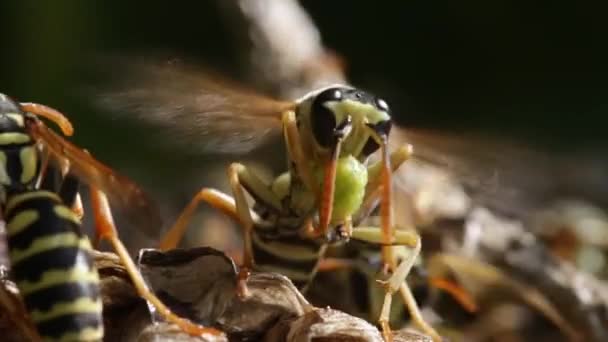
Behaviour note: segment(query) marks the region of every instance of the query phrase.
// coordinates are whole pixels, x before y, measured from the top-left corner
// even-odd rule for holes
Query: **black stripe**
[[[22,191],[26,188],[21,184],[21,175],[23,170],[20,155],[21,148],[24,146],[31,145],[31,141],[30,143],[16,145],[14,144],[0,146],[5,154],[6,156],[6,162],[5,166],[6,172],[8,176],[12,183],[8,186],[7,192],[16,191]]]
[[[60,189],[60,185],[62,181],[62,176],[59,167],[56,163],[51,160],[48,164],[45,171],[45,175],[40,185],[40,189],[52,192],[56,192]]]
[[[297,230],[284,231],[286,230],[279,231],[275,230],[255,230],[255,232],[259,238],[263,241],[275,241],[296,246],[305,247],[310,249],[315,250],[319,249],[322,243],[309,239],[305,239],[300,236],[300,232]]]
[[[59,190],[58,194],[62,200],[64,204],[69,206],[73,206],[76,200],[78,193],[80,182],[78,178],[75,175],[68,173],[64,179],[60,189]]]
[[[73,233],[80,238],[82,235],[79,225],[72,221],[67,220],[56,215],[52,208],[56,205],[54,200],[50,200],[46,198],[41,198],[27,202],[28,206],[19,206],[20,209],[31,210],[35,210],[40,217],[26,228],[16,234],[9,237],[9,248],[14,249],[19,249],[23,250],[29,247],[36,239],[63,233]],[[8,220],[9,225],[14,216]]]
[[[90,253],[86,250],[78,248],[69,248],[63,247],[39,253],[12,265],[12,270],[16,283],[26,280],[32,282],[40,281],[40,278],[44,272],[55,269],[62,270],[70,269],[79,263],[84,263],[92,269],[92,258]]]
[[[267,252],[260,247],[254,238],[252,246],[255,262],[258,265],[262,266],[266,265],[275,266],[292,269],[293,270],[304,274],[311,273],[317,263],[318,258],[307,260],[294,260],[289,257],[290,250],[286,248],[284,256],[278,256]],[[319,251],[318,247],[313,251]],[[296,246],[300,247],[302,246],[298,245]]]
[[[88,283],[63,283],[36,291],[25,296],[24,301],[30,313],[35,310],[48,311],[54,304],[62,302],[72,302],[80,298],[90,298],[94,300],[98,300],[100,295],[99,284],[87,282]]]
[[[77,332],[88,327],[97,328],[102,326],[102,319],[101,314],[89,313],[84,314],[75,314],[62,316],[37,324],[38,331],[41,336],[56,339],[68,332]]]

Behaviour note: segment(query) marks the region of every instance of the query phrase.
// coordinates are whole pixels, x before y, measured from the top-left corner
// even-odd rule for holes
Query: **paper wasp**
[[[194,71],[171,64],[155,65],[142,63],[129,68],[130,73],[141,71],[140,78],[133,78],[138,83],[114,93],[98,95],[106,107],[137,112],[141,120],[157,123],[176,135],[174,140],[198,140],[222,151],[247,150],[275,133],[283,136],[287,148],[288,170],[267,184],[243,164],[233,163],[228,172],[233,197],[213,189],[205,188],[198,192],[163,239],[160,247],[167,249],[175,248],[183,236],[190,218],[201,200],[235,218],[244,227],[244,251],[240,276],[240,293],[246,295],[246,280],[249,270],[276,271],[288,276],[296,283],[305,284],[312,279],[327,247],[355,240],[382,248],[383,267],[392,274],[383,284],[385,296],[379,322],[386,340],[392,340],[388,317],[393,295],[398,291],[403,298],[415,323],[437,341],[440,336],[423,320],[405,279],[421,248],[421,240],[414,230],[394,229],[391,201],[391,174],[408,159],[412,151],[408,145],[389,151],[388,140],[391,129],[391,112],[385,101],[367,92],[345,85],[335,85],[316,90],[295,101],[280,101],[249,91],[218,76],[207,73],[202,76]],[[363,221],[379,204],[381,226],[360,226]],[[411,249],[410,257],[399,261],[393,254],[393,247]],[[368,158],[377,151],[381,156],[379,161],[371,163]],[[253,197],[255,204],[250,208],[245,193]]]
[[[49,129],[37,116],[47,118],[58,124],[64,134],[71,135],[73,131],[71,124],[60,112],[46,106],[32,103],[19,103],[0,93],[0,199],[2,219],[6,222],[10,261],[15,280],[30,316],[43,340],[99,340],[103,338],[102,308],[98,275],[90,257],[91,246],[87,237],[82,233],[76,198],[77,190],[74,175],[88,183],[90,187],[92,209],[98,236],[109,241],[123,262],[139,294],[155,306],[161,315],[191,334],[213,333],[218,334],[217,330],[202,327],[176,316],[154,295],[149,291],[126,249],[120,240],[114,225],[105,191],[118,200],[118,204],[133,206],[137,209],[149,209],[151,204],[137,185],[96,160],[88,153],[71,144]],[[60,189],[51,191],[43,189],[40,184],[51,159],[64,166],[67,175]]]

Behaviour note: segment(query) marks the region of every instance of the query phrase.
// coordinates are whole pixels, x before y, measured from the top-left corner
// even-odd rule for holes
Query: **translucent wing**
[[[125,211],[133,223],[137,221],[137,225],[151,237],[157,237],[162,225],[159,208],[155,202],[136,184],[126,177],[116,172],[109,167],[98,161],[89,154],[56,134],[38,119],[27,120],[28,131],[37,139],[42,141],[44,145],[54,156],[67,159],[70,163],[70,171],[83,180],[86,184],[93,184],[107,194],[112,204]]]
[[[603,171],[608,167],[608,162],[591,151],[569,150],[543,150],[518,142],[470,133],[464,134],[448,133],[436,130],[400,129],[392,133],[391,142],[394,146],[409,143],[413,145],[415,160],[399,169],[395,177],[397,186],[412,192],[416,181],[443,185],[453,195],[459,191],[458,186],[470,196],[475,204],[484,206],[504,214],[521,217],[548,204],[548,200],[571,196],[592,201],[601,205],[608,205],[608,181]],[[439,196],[438,200],[446,200],[449,196],[448,191],[438,191]],[[429,172],[435,172],[435,179],[429,180]],[[444,205],[449,209],[458,204],[448,203]],[[430,197],[425,201],[433,201]]]
[[[109,70],[111,84],[107,90],[95,89],[96,102],[103,108],[128,117],[140,124],[154,125],[151,134],[157,133],[163,144],[172,144],[189,150],[194,153],[208,152],[215,153],[245,153],[260,145],[271,137],[281,133],[280,119],[282,111],[294,107],[294,103],[275,100],[252,91],[218,76],[210,71],[186,65],[176,61],[159,62],[143,59],[109,58],[102,61],[103,70]]]

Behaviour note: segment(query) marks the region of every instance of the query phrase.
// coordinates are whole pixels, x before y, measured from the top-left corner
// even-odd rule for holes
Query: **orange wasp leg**
[[[251,234],[254,228],[254,222],[259,219],[255,213],[251,211],[246,199],[244,189],[251,192],[253,196],[277,211],[282,210],[282,203],[264,182],[242,164],[234,163],[229,167],[228,174],[233,196],[231,197],[217,190],[205,188],[198,192],[179,216],[176,222],[165,235],[161,241],[160,248],[164,250],[175,248],[184,236],[188,224],[195,210],[201,201],[204,201],[237,221],[244,229],[243,239],[244,245],[242,262],[239,274],[237,287],[239,296],[248,297],[246,283],[249,273],[254,265]]]
[[[323,188],[321,192],[319,216],[319,225],[317,233],[323,236],[328,235],[329,227],[331,221],[334,202],[336,173],[337,171],[337,160],[338,160],[341,148],[341,140],[338,140],[332,152],[330,159],[325,166],[323,184]]]
[[[455,282],[443,277],[432,277],[429,281],[430,286],[437,289],[444,291],[453,297],[466,311],[470,313],[476,313],[479,309],[476,301],[471,294],[462,287]]]
[[[236,210],[236,206],[233,198],[217,190],[208,188],[203,188],[194,196],[186,207],[182,211],[173,225],[162,238],[159,248],[164,251],[176,248],[182,240],[184,235],[191,220],[192,216],[199,205],[201,201],[203,201],[240,223],[240,218]]]
[[[236,207],[236,212],[239,218],[239,221],[244,230],[243,239],[244,246],[243,253],[242,265],[239,271],[237,288],[239,289],[239,295],[243,298],[249,295],[246,284],[249,275],[254,266],[254,261],[252,241],[252,237],[254,226],[254,220],[245,196],[244,187],[248,189],[257,197],[272,207],[280,210],[281,204],[279,200],[272,192],[269,187],[262,182],[259,178],[252,173],[242,164],[234,163],[230,165],[228,172],[229,180],[233,195]]]
[[[283,132],[286,143],[289,159],[295,163],[296,171],[299,177],[308,188],[318,199],[320,196],[320,192],[319,185],[314,181],[308,161],[310,159],[306,157],[306,153],[303,148],[300,134],[298,130],[295,114],[293,111],[285,111],[282,117]]]
[[[427,323],[423,319],[417,304],[405,280],[416,260],[421,250],[421,240],[416,232],[407,230],[395,230],[394,241],[391,245],[384,245],[384,236],[381,228],[377,227],[354,227],[352,239],[363,241],[381,246],[392,250],[396,248],[406,248],[408,252],[399,264],[393,269],[390,277],[385,281],[378,281],[383,287],[385,291],[385,295],[380,316],[378,321],[382,329],[383,336],[386,341],[392,341],[392,332],[389,325],[389,318],[393,295],[399,291],[414,323],[425,333],[431,336],[434,341],[441,341],[439,334]]]
[[[97,232],[101,239],[108,240],[120,258],[137,291],[140,296],[150,302],[163,317],[168,321],[177,325],[180,329],[189,334],[194,335],[208,334],[217,336],[223,333],[213,328],[205,327],[194,323],[189,320],[180,317],[175,314],[150,291],[141,275],[138,271],[126,248],[121,241],[118,236],[108,202],[105,194],[93,186],[90,186],[91,205],[93,209],[93,213]]]

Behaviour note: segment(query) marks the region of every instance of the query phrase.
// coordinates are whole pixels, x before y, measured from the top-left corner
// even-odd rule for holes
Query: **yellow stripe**
[[[7,132],[3,133],[0,133],[0,145],[21,144],[26,143],[31,141],[31,139],[29,135],[23,133],[17,132]]]
[[[66,333],[59,338],[55,339],[55,338],[44,337],[44,340],[50,342],[62,342],[85,341],[99,341],[103,339],[104,331],[103,326],[99,326],[98,328],[94,328],[88,327],[79,331]]]
[[[12,248],[9,250],[11,263],[16,264],[23,260],[43,252],[60,248],[77,247],[81,245],[81,238],[73,232],[68,232],[66,233],[61,233],[43,237],[34,240],[31,246],[22,250],[20,249]]]
[[[318,249],[312,249],[300,246],[278,242],[266,242],[260,239],[257,234],[253,234],[253,239],[255,246],[274,256],[284,259],[299,261],[306,261],[318,259],[319,255]]]
[[[26,229],[39,219],[39,214],[36,210],[32,209],[30,210],[25,210],[17,214],[7,225],[7,235],[10,237],[15,235]]]
[[[17,206],[23,202],[31,199],[42,198],[50,198],[55,200],[59,202],[61,201],[58,195],[52,192],[40,190],[38,191],[32,191],[17,195],[11,197],[6,206],[5,213],[7,217],[13,209]]]
[[[7,159],[6,154],[2,151],[0,151],[0,184],[7,185],[11,184],[11,180],[8,174],[6,166]]]
[[[31,282],[26,280],[22,281],[17,284],[19,288],[21,295],[25,296],[29,294],[43,289],[62,284],[75,283],[90,283],[92,284],[99,283],[99,276],[95,269],[90,268],[85,264],[83,263],[66,270],[51,270],[44,272],[39,281]]]
[[[71,302],[63,302],[54,304],[48,311],[33,310],[30,314],[32,320],[37,323],[43,322],[54,318],[69,314],[88,313],[102,313],[102,304],[101,300],[94,300],[88,297],[83,297]]]
[[[81,223],[80,219],[78,217],[72,210],[68,208],[64,205],[55,205],[53,209],[56,215],[63,219],[70,221],[78,225],[82,224]]]
[[[4,115],[14,121],[16,125],[20,127],[24,127],[24,117],[22,114],[16,113],[5,113]]]
[[[20,161],[22,166],[21,181],[23,183],[28,183],[36,176],[38,167],[37,162],[37,152],[34,146],[29,146],[21,149],[20,154]]]

